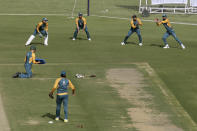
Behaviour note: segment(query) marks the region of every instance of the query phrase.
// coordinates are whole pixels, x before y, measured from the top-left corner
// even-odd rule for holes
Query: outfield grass
[[[125,20],[92,17],[88,17],[88,27],[92,38],[92,42],[83,39],[72,42],[71,38],[75,28],[73,19],[61,16],[49,16],[49,46],[45,47],[39,44],[41,40],[37,38],[34,42],[38,49],[38,56],[47,60],[47,63],[74,63],[71,65],[48,67],[45,70],[43,66],[35,66],[36,77],[57,77],[60,70],[65,69],[71,74],[70,77],[81,93],[74,97],[70,97],[70,103],[73,103],[73,115],[71,110],[70,115],[72,123],[69,127],[69,130],[75,130],[76,125],[82,123],[86,120],[85,124],[88,124],[89,130],[96,129],[101,131],[105,127],[107,131],[112,129],[108,127],[114,125],[107,120],[107,127],[103,121],[103,124],[100,117],[98,121],[94,116],[97,112],[93,111],[101,105],[94,103],[89,103],[88,99],[93,99],[97,92],[92,88],[93,80],[89,82],[81,82],[72,78],[73,74],[77,72],[91,72],[91,69],[96,72],[101,80],[105,79],[102,69],[106,69],[104,65],[100,69],[100,63],[105,63],[106,66],[115,63],[148,62],[154,69],[170,90],[176,97],[187,112],[188,112],[195,122],[197,122],[197,104],[196,87],[197,83],[196,78],[197,71],[196,52],[196,33],[195,26],[179,25],[173,25],[178,36],[185,44],[187,49],[183,51],[175,41],[171,38],[167,39],[172,49],[166,50],[159,47],[163,45],[161,38],[165,30],[161,28],[156,27],[154,23],[144,22],[142,29],[144,47],[137,46],[138,42],[136,35],[129,39],[129,44],[122,47],[120,44],[129,29],[129,21]],[[44,118],[40,117],[46,113],[53,113],[55,107],[54,102],[47,99],[47,94],[52,86],[54,80],[41,81],[37,80],[14,80],[10,79],[11,75],[17,71],[23,71],[23,65],[18,66],[6,66],[0,68],[1,91],[5,104],[6,111],[12,128],[16,130],[34,130],[38,128],[23,124],[28,118],[28,116],[42,122],[38,129],[53,129],[57,128],[56,126],[46,127],[45,120],[51,120],[47,117]],[[1,31],[0,44],[0,63],[23,63],[24,56],[28,49],[23,46],[32,32],[36,24],[43,16],[1,16],[0,27]],[[16,4],[11,1],[4,1],[0,0],[1,4],[0,13],[64,13],[66,7],[67,11],[71,15],[72,0],[65,4],[64,2],[56,4],[56,1],[50,2],[42,8],[31,0],[32,4],[26,3],[22,0]],[[113,105],[113,112],[123,112],[117,115],[127,115],[124,108],[126,104],[119,99],[116,93],[112,92],[109,96],[102,97],[110,100],[106,101],[97,99],[100,104],[104,101],[104,105],[107,109],[111,109],[108,104],[114,99],[122,105]],[[136,13],[136,11],[122,7],[114,8],[111,4],[111,9],[117,10],[104,15],[123,17],[129,17],[130,13]],[[169,16],[174,21],[195,23],[197,20],[194,15],[178,15]],[[102,4],[98,4],[98,8],[92,9],[94,14],[103,15],[102,12],[96,12],[96,9],[103,8]],[[111,92],[111,90],[102,85],[103,91]],[[110,8],[111,0],[103,4]],[[145,19],[152,19],[160,15],[154,15]],[[78,5],[81,10],[84,10],[84,1],[82,6]],[[81,38],[87,38],[82,33],[78,36]],[[101,117],[105,115],[100,112],[96,116]],[[117,118],[116,114],[112,114],[112,118]],[[94,63],[94,66],[89,66],[89,63]],[[82,63],[82,65],[75,65],[75,63]],[[87,113],[87,108],[92,110]],[[117,5],[117,0],[113,5]],[[129,1],[127,1],[125,5],[129,4]],[[136,1],[131,4],[136,5]],[[84,98],[84,94],[89,96]],[[60,122],[58,126],[63,126]],[[122,2],[118,5],[124,5]],[[123,12],[123,15],[118,13]],[[128,119],[123,122],[128,122]]]

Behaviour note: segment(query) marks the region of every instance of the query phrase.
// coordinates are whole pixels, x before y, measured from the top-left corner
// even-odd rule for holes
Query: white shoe
[[[139,46],[142,46],[144,44],[140,43],[139,42]]]
[[[71,40],[75,41],[77,39],[74,38]]]
[[[68,121],[68,119],[64,119],[64,122],[67,123]]]
[[[182,43],[181,45],[182,49],[185,49],[185,47]]]
[[[165,49],[170,48],[169,45],[165,45],[163,48]]]
[[[91,41],[91,38],[88,38],[89,41]]]
[[[55,120],[58,121],[59,121],[59,117],[56,117]]]
[[[48,46],[48,34],[45,38],[44,36],[44,45],[47,46]]]
[[[125,45],[125,43],[123,42],[121,42],[121,45]]]

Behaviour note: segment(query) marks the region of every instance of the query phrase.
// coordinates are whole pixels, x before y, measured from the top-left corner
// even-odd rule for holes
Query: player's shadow
[[[77,37],[76,40],[87,40],[87,38],[85,38]],[[69,39],[73,39],[73,37],[69,37]]]
[[[42,117],[44,118],[47,117],[54,120],[56,117],[56,116],[50,113],[47,113],[41,116]],[[63,120],[65,119],[60,118],[60,120],[64,121]]]
[[[133,42],[126,42],[126,44],[139,45],[137,43]]]
[[[43,43],[39,42],[32,42],[31,45],[43,45]]]
[[[164,45],[153,44],[149,45],[152,46],[162,48],[163,46]]]

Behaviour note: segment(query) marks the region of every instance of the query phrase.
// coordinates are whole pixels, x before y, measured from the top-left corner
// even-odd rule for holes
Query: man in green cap
[[[26,73],[22,73],[18,72],[12,77],[15,78],[31,78],[32,76],[32,64],[38,64],[41,62],[36,62],[35,58],[36,59],[35,51],[36,53],[36,47],[35,46],[31,46],[30,49],[30,51],[26,54],[25,58],[25,62],[24,66],[25,66]]]

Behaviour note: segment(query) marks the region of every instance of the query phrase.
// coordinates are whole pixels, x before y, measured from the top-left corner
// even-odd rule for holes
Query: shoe
[[[22,73],[18,72],[11,77],[13,78],[18,78],[20,76],[18,75]]]
[[[165,45],[163,48],[165,49],[170,48],[169,45]]]
[[[71,40],[75,41],[77,39],[74,38]]]
[[[185,49],[185,47],[182,43],[181,45],[182,49]]]
[[[59,117],[56,117],[55,120],[58,121],[59,121]]]
[[[64,119],[64,122],[67,123],[68,121],[68,119]]]
[[[88,38],[89,41],[91,41],[91,38]]]
[[[139,46],[142,46],[144,44],[140,43],[139,42]]]
[[[121,45],[125,45],[125,43],[123,42],[121,42]]]

